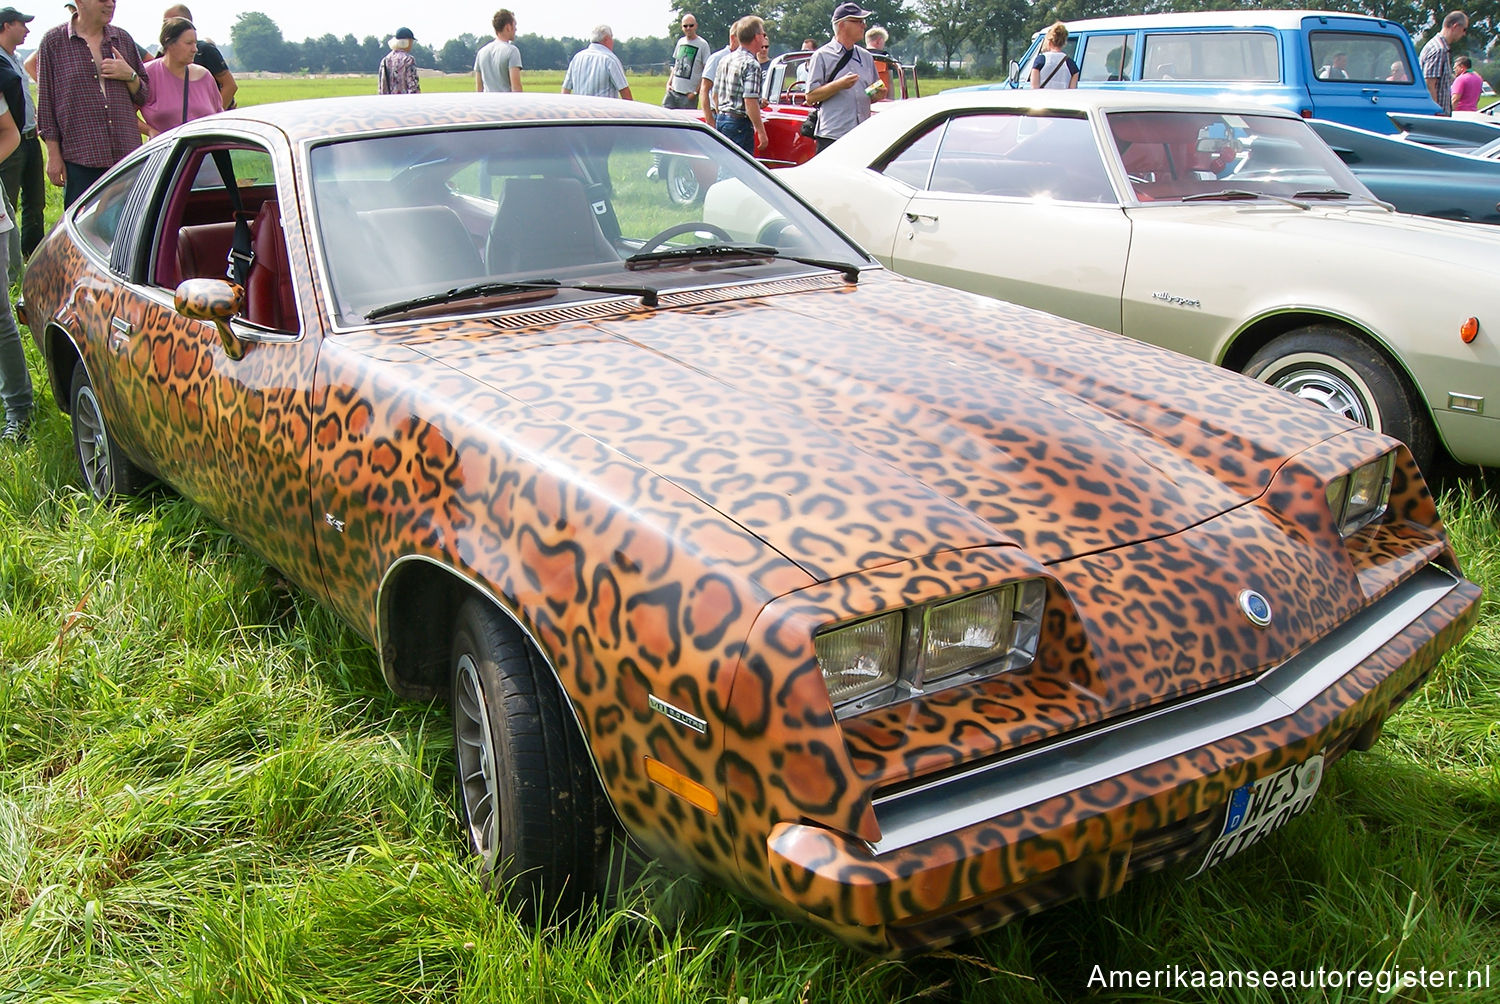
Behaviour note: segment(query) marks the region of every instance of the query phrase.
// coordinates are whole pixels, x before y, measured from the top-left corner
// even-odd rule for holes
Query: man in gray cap
[[[807,83],[807,101],[817,107],[816,149],[819,153],[871,115],[871,100],[884,89],[871,54],[861,44],[865,31],[865,20],[873,13],[852,2],[840,2],[832,13],[833,38],[817,50],[811,59]]]
[[[0,8],[0,93],[5,96],[21,136],[20,146],[0,164],[0,182],[3,186],[6,202],[16,226],[11,232],[9,242],[9,275],[12,281],[19,277],[23,255],[29,256],[44,236],[45,174],[41,145],[37,135],[36,109],[31,95],[30,80],[17,53],[18,48],[27,38],[32,16],[21,13],[12,7]]]

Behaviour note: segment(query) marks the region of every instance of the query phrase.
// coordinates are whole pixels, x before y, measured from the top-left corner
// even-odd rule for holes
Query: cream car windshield
[[[667,125],[570,123],[408,133],[329,143],[313,148],[309,161],[320,253],[337,322],[346,326],[402,316],[432,316],[634,293],[650,303],[660,290],[805,273],[829,265],[852,269],[874,263],[749,161],[702,129]]]
[[[1205,112],[1111,112],[1106,119],[1136,198],[1141,202],[1238,200],[1262,198],[1301,201],[1378,201],[1303,121],[1274,116]]]

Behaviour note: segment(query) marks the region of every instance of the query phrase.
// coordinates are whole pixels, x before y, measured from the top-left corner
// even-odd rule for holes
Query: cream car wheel
[[[1280,335],[1255,353],[1243,370],[1246,374],[1374,430],[1406,442],[1419,464],[1425,468],[1432,457],[1434,437],[1425,408],[1404,377],[1379,351],[1349,332],[1328,326],[1308,326]]]

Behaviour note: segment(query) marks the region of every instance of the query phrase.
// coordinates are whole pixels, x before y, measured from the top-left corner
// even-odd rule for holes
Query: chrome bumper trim
[[[894,851],[1089,786],[1292,715],[1407,628],[1455,588],[1461,581],[1445,570],[1432,565],[1298,655],[1255,678],[1229,688],[1067,737],[966,772],[876,798],[873,805],[883,838],[871,847],[878,854]]]

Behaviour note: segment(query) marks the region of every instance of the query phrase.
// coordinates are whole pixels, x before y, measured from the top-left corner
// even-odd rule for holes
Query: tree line
[[[1419,46],[1434,33],[1448,9],[1463,9],[1470,15],[1470,32],[1456,49],[1482,60],[1494,46],[1500,18],[1500,0],[1350,0],[1050,0],[910,0],[906,3],[865,2],[878,13],[873,20],[890,31],[889,49],[906,62],[924,60],[949,66],[962,59],[987,75],[1025,50],[1032,34],[1057,20],[1178,11],[1304,8],[1364,13],[1394,21],[1409,30]],[[717,47],[725,42],[730,24],[748,12],[764,17],[774,53],[800,48],[804,37],[822,43],[830,37],[829,15],[833,0],[781,0],[748,10],[746,0],[672,0],[673,16],[660,37],[617,39],[615,51],[625,65],[637,71],[662,67],[670,58],[681,14],[694,13],[701,34]],[[372,73],[387,51],[387,36],[328,35],[289,42],[272,19],[259,11],[240,14],[230,33],[233,57],[239,69],[285,72]],[[432,47],[419,41],[412,50],[418,66],[454,73],[471,72],[475,53],[493,36],[467,33]],[[587,38],[551,38],[530,34],[516,38],[528,69],[564,69],[572,55],[587,44]]]

